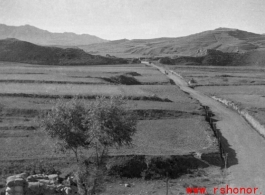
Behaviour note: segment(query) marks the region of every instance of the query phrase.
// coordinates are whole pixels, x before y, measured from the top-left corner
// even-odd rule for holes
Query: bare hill
[[[199,56],[195,57],[191,56],[178,56],[173,58],[167,57],[162,57],[158,60],[161,64],[176,65],[202,65],[221,66],[252,66],[254,65],[259,66],[263,66],[265,63],[265,50],[256,50],[243,53],[231,52],[224,52],[217,50],[210,50],[209,48],[204,56]]]
[[[92,35],[86,34],[77,35],[77,34],[67,32],[63,33],[52,33],[48,31],[37,28],[33,26],[28,25],[20,26],[8,26],[4,24],[0,24],[0,39],[13,38],[15,38],[21,40],[30,42],[35,44],[46,45],[70,46],[79,45],[85,45],[89,44],[105,42],[107,40],[104,40],[98,37]]]
[[[63,49],[56,47],[49,47],[36,45],[28,42],[18,40],[13,38],[9,39],[0,40],[0,61],[18,62],[25,63],[37,64],[56,65],[86,65],[109,64],[126,64],[127,60],[119,58],[110,58],[97,55],[92,55],[87,53],[80,49],[72,48]]]
[[[148,56],[146,57],[155,56],[199,56],[203,56],[207,54],[207,50],[218,50],[227,53],[240,53],[253,52],[265,49],[265,36],[263,35],[257,34],[236,29],[222,28],[218,28],[218,29],[207,31],[192,35],[183,37],[175,38],[166,38],[129,40],[111,41],[107,43],[103,43],[95,44],[84,46],[78,46],[81,48],[90,53],[106,54],[109,53],[113,55],[120,56]]]

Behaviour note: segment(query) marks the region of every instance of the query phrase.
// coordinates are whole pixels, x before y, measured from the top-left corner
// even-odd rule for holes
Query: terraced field
[[[66,174],[73,167],[69,166],[74,163],[72,153],[62,154],[54,153],[54,143],[39,129],[38,118],[42,112],[51,109],[57,99],[63,96],[68,99],[76,95],[84,97],[87,102],[93,101],[97,95],[111,96],[116,95],[121,95],[128,99],[126,105],[138,115],[137,133],[133,137],[132,146],[119,149],[114,148],[110,149],[110,155],[114,157],[119,156],[128,157],[128,155],[159,157],[160,156],[176,156],[184,159],[188,157],[191,168],[199,162],[206,166],[210,165],[193,155],[204,155],[206,160],[215,165],[220,162],[218,142],[209,124],[205,120],[205,112],[199,102],[182,91],[165,75],[155,68],[149,67],[142,64],[132,65],[97,66],[68,66],[64,67],[56,66],[45,66],[9,63],[0,63],[0,104],[1,108],[0,115],[0,184],[7,176],[26,169],[31,169],[42,163],[53,166]],[[212,177],[212,171],[217,168],[210,167],[205,178]],[[118,194],[114,189],[107,189],[110,193]],[[220,179],[213,175],[215,181],[220,183]],[[83,151],[83,155],[89,155],[89,151]],[[200,182],[205,183],[201,177]],[[216,185],[212,182],[209,186]]]
[[[209,125],[204,118],[204,111],[198,101],[191,98],[177,87],[163,74],[156,69],[141,64],[135,65],[95,66],[68,66],[64,67],[56,66],[44,66],[23,64],[5,63],[0,63],[0,100],[3,107],[0,117],[1,121],[0,126],[0,140],[1,148],[0,152],[1,160],[9,160],[38,159],[58,157],[65,157],[65,155],[54,154],[52,149],[53,145],[38,128],[37,118],[42,111],[50,109],[61,95],[68,98],[77,95],[87,97],[86,102],[94,101],[95,95],[103,95],[107,96],[116,95],[122,95],[129,98],[127,106],[139,115],[138,131],[133,139],[133,146],[118,150],[113,148],[110,154],[117,155],[184,155],[196,152],[201,153],[218,153],[218,148],[216,139]],[[125,78],[136,83],[123,84],[124,81],[118,79],[122,74]]]
[[[47,66],[37,65],[37,66],[26,64],[23,65],[19,64],[10,63],[6,62],[7,63],[0,62],[1,71],[0,74],[0,82],[5,82],[28,83],[32,82],[41,83],[58,83],[65,84],[69,83],[84,84],[112,84],[104,79],[121,75],[133,76],[143,84],[169,84],[169,81],[167,77],[159,73],[159,72],[138,64],[128,65],[118,65],[87,66]],[[137,72],[134,71],[137,69]]]

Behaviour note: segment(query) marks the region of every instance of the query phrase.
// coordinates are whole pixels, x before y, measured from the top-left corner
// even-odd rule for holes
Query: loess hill
[[[125,39],[116,41],[112,41],[104,43],[93,44],[79,47],[83,49],[88,53],[103,54],[109,53],[118,56],[151,57],[155,56],[160,57],[180,58],[173,63],[178,64],[221,65],[261,65],[265,63],[265,35],[257,34],[236,29],[224,28],[219,28],[217,29],[203,32],[184,37],[174,38],[141,39],[129,40]],[[212,51],[217,51],[215,56]]]
[[[209,49],[204,56],[192,57],[194,56],[176,56],[172,58],[168,57],[160,57],[159,62],[163,64],[174,65],[200,65],[225,66],[244,66],[248,65],[250,66],[255,65],[262,66],[265,62],[265,50],[253,51],[243,53],[227,52],[221,52],[223,51]]]
[[[37,45],[27,42],[18,40],[13,38],[8,39],[0,40],[0,61],[16,62],[25,63],[35,64],[56,65],[94,65],[103,64],[101,65],[108,64],[126,64],[127,60],[119,58],[105,57],[97,55],[93,55],[89,54],[82,50],[77,48],[66,48],[66,49],[55,47],[41,46]]]

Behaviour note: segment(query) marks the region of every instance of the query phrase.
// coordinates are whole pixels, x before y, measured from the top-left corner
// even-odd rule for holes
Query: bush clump
[[[111,83],[116,84],[131,85],[140,85],[141,83],[136,79],[132,76],[124,75],[118,75],[120,76],[115,76],[108,78],[102,78],[105,80]]]
[[[147,165],[145,162],[145,157],[143,156],[120,156],[122,157],[113,158],[111,164],[110,162],[111,169],[110,167],[109,174],[112,175],[117,175],[121,177],[134,178],[141,178],[142,176],[143,171],[147,169]]]

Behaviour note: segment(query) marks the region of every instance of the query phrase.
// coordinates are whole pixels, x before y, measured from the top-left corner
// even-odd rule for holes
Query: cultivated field
[[[203,116],[204,112],[198,102],[190,98],[175,86],[171,84],[168,78],[157,70],[143,65],[91,66],[66,67],[52,66],[38,66],[23,64],[2,63],[0,67],[1,71],[0,95],[1,103],[3,107],[0,126],[0,142],[3,146],[0,152],[0,156],[4,159],[23,159],[49,157],[53,156],[51,148],[52,144],[49,140],[44,138],[44,134],[38,131],[37,117],[40,112],[51,108],[58,97],[64,95],[68,96],[81,95],[88,98],[88,101],[93,101],[96,95],[120,95],[133,98],[127,102],[129,107],[139,114],[138,132],[135,136],[132,148],[125,148],[119,151],[113,150],[112,152],[116,154],[150,154],[154,155],[175,154],[187,154],[191,152],[211,152],[217,150],[214,136]],[[140,82],[136,85],[125,85],[117,83],[114,84],[102,79],[126,74]],[[71,82],[88,82],[85,84],[80,84],[68,83]],[[66,83],[55,83],[63,80]]]
[[[58,97],[70,98],[76,95],[83,96],[87,102],[93,101],[97,95],[122,95],[128,99],[126,106],[138,114],[139,120],[137,127],[138,131],[133,138],[133,143],[131,147],[124,147],[118,150],[114,148],[109,151],[112,156],[144,155],[151,156],[178,156],[196,154],[203,154],[210,155],[212,159],[218,156],[219,150],[217,141],[209,125],[205,120],[205,112],[200,104],[178,88],[163,74],[156,69],[141,64],[131,65],[89,66],[45,66],[9,63],[0,63],[0,102],[2,108],[0,118],[0,162],[2,177],[27,169],[39,166],[40,162],[51,164],[65,173],[69,172],[69,165],[73,160],[70,154],[58,154],[53,152],[53,142],[47,138],[43,132],[39,129],[37,119],[41,112],[51,109]],[[207,174],[201,178],[201,182],[206,184],[209,179],[214,177],[214,181],[221,182],[216,176],[212,176],[212,172],[208,170]],[[121,189],[125,195],[133,191],[128,190],[124,191],[118,186],[106,190],[111,194],[119,194]],[[146,184],[145,191],[161,193],[161,189],[152,187],[154,183]],[[185,192],[185,178],[183,182],[171,181],[180,184],[181,188],[172,185],[172,189],[175,193],[180,189]],[[136,180],[137,188],[134,189],[134,193],[140,194],[144,187]],[[82,154],[87,155],[87,151]]]
[[[0,74],[0,82],[9,82],[22,83],[24,82],[29,83],[33,82],[40,83],[57,83],[66,84],[70,83],[85,84],[114,84],[105,80],[108,78],[123,75],[134,76],[137,80],[143,84],[169,84],[168,78],[157,71],[144,66],[138,64],[128,65],[118,65],[86,66],[46,66],[38,65],[38,66],[26,64],[17,64],[6,62],[0,62],[1,71]]]

